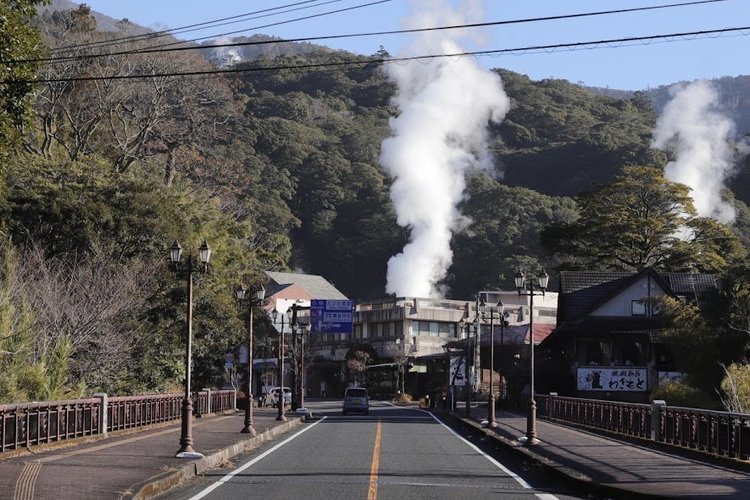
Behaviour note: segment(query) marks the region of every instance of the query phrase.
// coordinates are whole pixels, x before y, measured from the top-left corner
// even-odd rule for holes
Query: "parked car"
[[[369,398],[367,389],[360,387],[346,388],[344,397],[342,411],[343,415],[346,415],[350,412],[360,412],[366,415],[369,415]]]
[[[267,399],[268,403],[272,406],[278,405],[280,387],[275,387],[270,390],[269,395]],[[291,388],[287,387],[283,387],[284,399],[284,403],[291,405],[292,397],[292,393]]]

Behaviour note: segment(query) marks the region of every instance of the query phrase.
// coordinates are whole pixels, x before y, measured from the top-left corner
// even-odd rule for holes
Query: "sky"
[[[399,30],[422,9],[429,9],[432,2],[466,5],[459,0],[389,0],[343,12],[290,22],[296,18],[364,5],[379,0],[257,0],[242,2],[230,0],[85,0],[92,9],[116,19],[126,18],[135,23],[155,29],[174,28],[269,9],[263,17],[201,31],[182,34],[179,38],[188,39],[219,35],[231,31],[244,31],[231,36],[263,34],[287,38],[297,38]],[[750,34],[750,29],[716,37],[679,38],[666,42],[639,43],[627,46],[611,45],[604,48],[518,53],[479,58],[480,65],[489,68],[504,68],[527,75],[532,79],[559,78],[586,85],[616,89],[637,90],[684,81],[750,74],[746,61]],[[471,43],[465,47],[470,50],[514,49],[542,45],[573,43],[750,26],[750,0],[724,0],[714,3],[641,12],[526,23],[473,29]],[[483,21],[502,21],[682,3],[684,0],[468,0],[484,7]],[[381,46],[396,56],[408,42],[407,35],[378,35],[316,42],[328,46],[366,55],[376,53]],[[281,24],[258,28],[273,23]]]

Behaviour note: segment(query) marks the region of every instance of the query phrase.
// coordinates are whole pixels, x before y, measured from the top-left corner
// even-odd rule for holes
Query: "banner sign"
[[[320,300],[316,299],[311,301],[310,315],[311,329],[311,333],[352,333],[353,315],[353,302],[350,300]]]
[[[646,375],[648,370],[644,367],[589,367],[577,369],[577,389],[584,391],[647,391]]]
[[[466,385],[466,365],[462,356],[454,356],[450,358],[450,374],[449,385],[462,386]]]

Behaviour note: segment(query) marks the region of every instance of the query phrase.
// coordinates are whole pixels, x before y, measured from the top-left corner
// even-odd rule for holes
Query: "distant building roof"
[[[266,274],[271,281],[266,285],[267,295],[272,296],[293,285],[305,291],[313,299],[346,300],[347,297],[321,276],[308,274],[266,271]]]
[[[676,296],[681,296],[693,300],[708,289],[717,287],[718,277],[712,274],[684,273],[659,273],[650,268],[639,272],[564,271],[560,273],[560,290],[558,310],[558,325],[575,318],[579,318],[615,295],[645,274],[649,274],[662,285],[666,293]]]

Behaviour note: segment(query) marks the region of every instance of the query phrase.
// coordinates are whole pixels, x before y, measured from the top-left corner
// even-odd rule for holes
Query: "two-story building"
[[[667,296],[693,301],[706,289],[717,286],[716,275],[684,273],[658,273],[651,268],[636,273],[620,272],[561,272],[560,283],[557,326],[541,346],[552,356],[567,360],[570,378],[568,382],[558,379],[558,387],[552,383],[551,388],[561,393],[586,398],[644,402],[648,401],[650,391],[658,385],[660,379],[679,377],[670,352],[663,338],[665,319],[660,315],[656,299]],[[548,379],[555,376],[549,373],[543,373]]]

